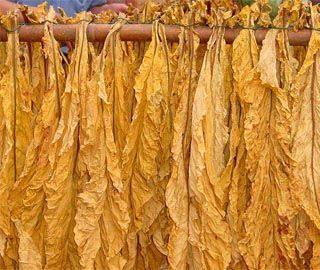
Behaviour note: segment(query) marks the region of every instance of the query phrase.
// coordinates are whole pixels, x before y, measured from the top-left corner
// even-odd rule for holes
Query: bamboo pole
[[[150,41],[152,36],[152,24],[127,24],[129,25],[124,25],[120,31],[120,36],[123,41]],[[44,29],[43,25],[23,25],[16,31],[19,31],[19,39],[23,42],[37,42],[41,41],[44,33]],[[53,25],[53,29],[56,40],[61,42],[70,41],[74,41],[76,36],[76,31],[77,25],[67,24],[65,25],[61,24]],[[111,24],[90,24],[88,27],[88,40],[91,42],[103,42],[111,29]],[[288,31],[288,36],[290,44],[296,46],[303,46],[308,45],[312,31],[307,29],[295,32],[291,30]],[[195,32],[199,35],[201,43],[205,43],[208,41],[213,30],[211,28],[204,26],[193,27]],[[178,36],[181,30],[179,26],[168,25],[165,27],[166,31],[167,40],[171,42],[178,42]],[[235,29],[225,29],[225,39],[228,44],[232,43],[238,35],[241,30],[239,27]],[[258,44],[262,44],[268,30],[269,29],[260,29],[255,31],[255,36]],[[0,27],[0,41],[7,41],[7,32],[4,28]]]

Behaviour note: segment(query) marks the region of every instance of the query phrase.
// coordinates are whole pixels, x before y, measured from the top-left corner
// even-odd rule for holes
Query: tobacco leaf
[[[189,176],[190,201],[189,218],[189,240],[191,247],[191,264],[194,269],[226,269],[230,262],[231,258],[231,241],[230,228],[226,221],[226,208],[225,201],[228,191],[229,181],[224,179],[223,175],[226,168],[228,156],[224,154],[228,143],[229,135],[228,125],[226,121],[228,113],[228,108],[226,102],[229,91],[226,81],[225,65],[227,64],[226,47],[223,37],[224,33],[220,30],[214,32],[210,39],[199,77],[199,82],[197,87],[193,106],[192,125],[192,135],[190,161]]]
[[[198,37],[186,30],[182,30],[179,38],[180,40],[179,45],[175,52],[177,60],[177,66],[173,83],[173,90],[171,99],[173,120],[173,139],[171,152],[173,156],[171,177],[166,188],[166,204],[168,208],[169,214],[173,224],[170,233],[168,245],[168,258],[170,269],[187,269],[188,247],[188,215],[189,217],[188,208],[189,200],[188,183],[191,135],[191,123],[193,103],[196,85],[198,78],[196,67],[197,49],[199,45],[199,41]]]
[[[292,151],[293,159],[292,166],[293,170],[292,175],[292,191],[298,210],[297,220],[298,224],[296,245],[299,251],[299,255],[305,259],[307,255],[311,260],[311,267],[315,269],[319,267],[319,250],[318,250],[320,222],[319,197],[319,190],[317,181],[318,171],[319,148],[318,145],[318,120],[319,116],[318,101],[317,103],[319,88],[317,77],[319,58],[319,52],[318,52],[320,37],[316,31],[313,31],[303,64],[296,77],[292,87],[293,109],[293,119],[292,124],[293,136]],[[319,19],[317,7],[312,7],[312,12],[313,22],[315,27],[319,27]],[[313,256],[308,255],[310,249]]]
[[[169,107],[170,103],[170,92],[169,85],[170,79],[168,75],[170,71],[168,47],[165,40],[162,26],[156,21],[153,26],[153,39],[148,48],[136,78],[135,95],[137,102],[124,153],[123,169],[125,180],[129,186],[133,221],[129,231],[129,260],[125,269],[131,269],[135,267],[139,269],[147,268],[158,269],[165,263],[165,257],[167,253],[165,242],[167,216],[165,208],[165,190],[170,172],[170,161],[171,123]]]
[[[45,260],[44,245],[45,223],[43,217],[45,205],[46,205],[44,189],[44,183],[49,180],[50,176],[53,172],[49,159],[52,152],[51,144],[58,125],[60,110],[59,104],[60,94],[64,88],[65,74],[62,65],[59,49],[59,44],[55,41],[53,36],[52,25],[47,23],[45,27],[44,46],[44,50],[47,63],[47,71],[49,78],[46,85],[38,84],[34,85],[38,94],[42,93],[42,97],[38,100],[40,104],[35,101],[35,107],[40,106],[39,111],[35,119],[35,127],[33,133],[33,138],[28,148],[24,169],[15,185],[14,189],[10,197],[12,212],[12,219],[17,227],[18,233],[20,240],[27,241],[28,245],[21,245],[19,252],[19,267],[27,269],[40,269]],[[34,66],[37,69],[39,63]],[[39,55],[40,51],[34,54]]]
[[[9,197],[14,185],[22,171],[25,163],[27,149],[32,137],[32,127],[31,90],[28,86],[27,74],[24,72],[19,52],[19,40],[17,32],[11,32],[8,36],[8,41],[6,45],[6,54],[4,55],[5,63],[3,63],[1,82],[1,89],[2,131],[3,140],[0,174],[0,195],[1,199],[0,222],[0,254],[3,260],[3,263],[6,269],[13,269],[18,261],[18,244],[13,225],[10,218]],[[17,24],[16,16],[12,14],[8,14],[5,18],[2,18],[4,25],[10,29],[14,28]]]
[[[76,154],[78,149],[80,98],[80,93],[86,90],[87,66],[88,50],[86,36],[86,28],[88,23],[84,21],[77,27],[77,33],[76,44],[70,64],[65,86],[61,95],[59,122],[51,143],[51,151],[49,157],[50,164],[53,169],[49,179],[44,182],[44,188],[46,199],[46,207],[44,211],[45,226],[46,230],[44,240],[45,246],[46,262],[45,269],[58,268],[70,268],[70,264],[78,264],[74,260],[69,251],[70,247],[74,246],[73,232],[75,211],[75,200],[77,189],[74,172],[75,170]]]

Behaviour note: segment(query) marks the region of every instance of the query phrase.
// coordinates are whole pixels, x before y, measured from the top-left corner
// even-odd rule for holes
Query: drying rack
[[[120,31],[120,38],[124,41],[150,41],[152,37],[152,24],[124,24]],[[19,34],[19,40],[23,42],[40,42],[44,34],[44,24],[34,25],[25,25],[27,24],[19,26],[16,30]],[[103,42],[112,28],[112,24],[98,24],[92,23],[88,25],[87,32],[87,37],[90,42]],[[74,41],[76,37],[76,32],[77,24],[54,24],[53,29],[54,35],[57,41],[63,42],[68,41]],[[288,30],[288,35],[289,43],[294,46],[304,46],[308,45],[313,29],[305,29],[300,31]],[[191,29],[198,34],[201,43],[206,43],[209,39],[212,33],[213,29],[206,26],[196,26]],[[165,28],[166,37],[169,42],[177,42],[181,27],[176,25],[166,25]],[[227,44],[232,44],[235,39],[243,28],[235,28],[231,29],[225,28],[225,39]],[[255,29],[254,31],[257,43],[261,45],[269,29]],[[7,41],[8,30],[1,26],[0,27],[0,41]]]

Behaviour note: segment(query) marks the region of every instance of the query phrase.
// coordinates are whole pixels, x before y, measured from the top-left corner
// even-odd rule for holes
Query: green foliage
[[[282,1],[280,0],[269,0],[269,3],[272,9],[271,13],[271,17],[273,18],[276,17],[276,16],[278,12],[279,5],[280,5]],[[240,0],[242,6],[249,5],[250,5],[256,0]]]

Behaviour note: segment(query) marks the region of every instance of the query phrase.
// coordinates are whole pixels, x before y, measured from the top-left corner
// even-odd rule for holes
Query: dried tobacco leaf
[[[3,263],[6,269],[13,269],[18,260],[18,245],[16,237],[10,217],[9,200],[10,193],[20,174],[22,173],[25,162],[27,149],[32,137],[32,127],[31,92],[27,82],[28,80],[22,66],[19,56],[19,41],[17,32],[9,32],[6,53],[3,57],[6,59],[2,70],[1,85],[1,106],[3,123],[2,130],[4,139],[2,148],[3,154],[1,158],[0,179],[0,196],[1,200],[0,221],[0,256],[2,257]],[[3,22],[9,29],[13,29],[17,24],[16,15],[10,14],[3,18]]]
[[[247,85],[244,79],[252,68],[257,64],[258,58],[258,52],[256,48],[256,44],[253,30],[243,29],[233,44],[232,60],[233,74],[234,92],[231,96],[232,109],[231,120],[231,128],[230,149],[235,148],[237,149],[235,165],[232,174],[229,196],[228,218],[233,239],[232,244],[232,261],[230,265],[230,269],[241,269],[247,267],[239,249],[239,241],[245,237],[244,222],[244,216],[250,197],[248,186],[249,186],[249,181],[246,170],[246,148],[244,138],[244,122],[246,114],[248,110],[248,105],[245,100],[245,90]],[[248,27],[250,22],[247,21],[243,23]],[[251,13],[248,8],[242,12]],[[230,158],[233,158],[231,153]]]
[[[292,78],[289,59],[278,58],[283,61],[280,65],[277,61],[276,38],[278,34],[278,30],[270,30],[263,44],[258,64],[245,76],[244,81],[247,85],[245,92],[245,100],[248,104],[248,110],[245,117],[245,127],[244,136],[247,152],[246,164],[247,174],[251,184],[251,199],[246,211],[244,224],[247,236],[238,244],[249,268],[262,268],[271,267],[277,269],[297,269],[297,261],[294,244],[294,226],[290,223],[295,214],[291,198],[290,187],[290,145],[291,141],[290,128],[291,118],[289,102],[289,91]],[[278,52],[280,55],[287,52],[281,43],[282,32],[279,37],[280,48]],[[289,70],[281,72],[282,65]]]
[[[226,96],[229,91],[228,86],[225,82],[225,65],[227,64],[226,47],[223,37],[223,32],[221,29],[214,32],[210,39],[200,75],[193,106],[191,152],[189,174],[190,203],[189,208],[189,239],[191,247],[191,257],[190,262],[194,269],[226,269],[230,262],[231,258],[231,241],[230,228],[226,221],[226,210],[224,201],[226,196],[229,183],[223,177],[224,170],[226,169],[226,157],[224,153],[228,142],[228,126],[226,123],[228,112],[226,104]],[[211,235],[210,239],[207,235]]]
[[[17,228],[20,241],[26,241],[29,245],[20,245],[19,252],[19,267],[22,269],[40,269],[43,265],[45,261],[44,247],[45,222],[43,218],[44,209],[46,204],[44,189],[44,183],[49,180],[50,176],[53,172],[49,159],[52,154],[52,149],[51,145],[53,137],[58,125],[60,109],[59,104],[60,94],[64,88],[65,74],[62,65],[59,49],[59,44],[55,41],[53,36],[52,25],[48,23],[45,25],[44,50],[47,60],[47,70],[49,78],[44,89],[41,88],[41,84],[36,86],[43,95],[41,99],[40,109],[35,121],[35,128],[33,134],[33,139],[28,148],[24,169],[18,180],[10,197],[12,208],[12,218]],[[38,68],[38,63],[33,66]]]
[[[198,77],[196,66],[197,52],[199,44],[199,38],[187,30],[182,29],[179,45],[175,53],[177,58],[177,67],[173,83],[172,103],[173,105],[172,112],[173,120],[173,136],[172,151],[173,157],[171,177],[166,188],[166,204],[173,223],[169,238],[168,249],[168,258],[170,269],[187,269],[188,245],[188,215],[189,217],[188,208],[189,201],[188,182],[188,172],[190,155],[191,127],[192,109],[196,85]]]
[[[101,55],[94,59],[95,71],[88,83],[87,91],[81,93],[81,106],[80,153],[83,157],[83,162],[81,174],[87,174],[87,180],[82,187],[82,192],[78,195],[75,235],[81,262],[82,269],[94,269],[94,265],[99,268],[108,267],[108,269],[122,269],[127,260],[121,254],[125,244],[126,234],[130,221],[127,204],[124,195],[124,189],[121,174],[121,152],[117,147],[124,138],[124,135],[115,129],[116,124],[123,120],[124,115],[127,114],[127,110],[121,111],[126,103],[124,99],[114,99],[124,91],[121,69],[118,71],[121,76],[116,80],[115,66],[123,65],[123,63],[114,63],[124,57],[119,36],[119,31],[123,23],[114,25],[106,40]],[[121,118],[116,114],[120,108]],[[89,226],[93,230],[88,230]]]
[[[130,195],[133,223],[129,231],[129,253],[130,259],[125,269],[149,267],[151,269],[158,269],[164,264],[167,252],[165,241],[166,233],[165,229],[167,220],[164,199],[166,186],[170,172],[170,160],[169,155],[171,138],[170,102],[169,75],[170,71],[168,47],[165,40],[163,27],[156,21],[153,27],[153,39],[148,48],[136,79],[135,90],[137,103],[125,150],[123,168],[125,181],[130,185]]]
[[[319,193],[317,180],[318,172],[319,147],[318,146],[318,123],[319,111],[317,102],[319,89],[317,77],[319,58],[319,45],[320,37],[318,31],[313,31],[305,58],[303,64],[296,77],[292,87],[293,107],[293,123],[292,121],[293,137],[292,153],[293,157],[293,182],[292,191],[297,206],[300,211],[298,217],[298,231],[296,244],[299,251],[299,255],[304,259],[308,253],[308,249],[312,251],[311,262],[311,266],[314,270],[320,266],[319,255],[319,236],[320,222]],[[312,18],[315,27],[319,27],[319,14],[316,5],[312,9]]]
[[[46,231],[44,240],[45,244],[46,263],[45,269],[57,268],[56,269],[70,268],[70,265],[77,264],[72,258],[69,252],[69,248],[73,246],[73,232],[75,209],[75,199],[77,188],[74,179],[75,162],[78,145],[80,98],[79,96],[82,91],[86,91],[87,65],[87,54],[86,28],[88,23],[84,21],[78,25],[75,51],[73,52],[65,87],[61,97],[59,121],[57,129],[52,140],[51,151],[49,159],[53,171],[49,179],[46,179],[44,187],[47,205],[44,212],[44,217],[46,225]]]

